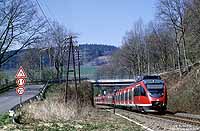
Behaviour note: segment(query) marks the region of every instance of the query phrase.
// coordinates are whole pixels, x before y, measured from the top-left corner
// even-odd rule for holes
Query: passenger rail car
[[[118,107],[122,107],[129,108],[133,110],[135,110],[143,112],[163,112],[166,110],[167,104],[167,91],[166,86],[164,81],[159,78],[161,77],[155,76],[146,76],[139,80],[135,83],[125,88],[119,90],[114,93],[96,97],[94,98],[96,104],[109,105],[114,105]]]

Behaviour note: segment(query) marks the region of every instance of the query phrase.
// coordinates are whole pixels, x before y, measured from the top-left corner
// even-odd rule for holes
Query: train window
[[[137,86],[134,90],[134,96],[139,96],[139,91]]]
[[[125,100],[128,100],[128,92],[126,92],[125,95]]]
[[[143,87],[140,86],[134,89],[134,96],[146,96],[146,93]]]
[[[136,88],[134,88],[134,96],[136,96]]]
[[[124,99],[123,96],[123,92],[121,95],[121,101],[125,100]]]
[[[140,95],[142,96],[146,96],[146,93],[143,87],[140,87]]]
[[[132,100],[132,91],[129,91],[129,100]]]

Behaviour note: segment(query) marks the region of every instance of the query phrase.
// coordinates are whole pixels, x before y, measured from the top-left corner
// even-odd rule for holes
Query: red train
[[[96,104],[109,105],[113,106],[114,105],[117,107],[123,107],[131,109],[131,110],[135,110],[143,112],[163,112],[166,110],[167,106],[167,91],[165,83],[163,80],[161,80],[160,76],[143,76],[135,83],[134,83],[127,87],[118,90],[113,93],[101,96],[98,96],[94,98]]]

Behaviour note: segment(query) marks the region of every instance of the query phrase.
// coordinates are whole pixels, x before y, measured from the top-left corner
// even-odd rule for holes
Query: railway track
[[[174,120],[175,121],[184,123],[189,124],[200,126],[200,120],[196,119],[183,117],[173,115],[169,115],[168,114],[164,115],[156,116],[154,114],[155,117],[159,117],[165,119]]]
[[[177,130],[200,130],[200,121],[196,119],[181,117],[173,115],[166,114],[164,115],[152,114],[146,113],[148,114],[143,114],[131,111],[126,110],[118,109],[119,112],[125,116],[129,118],[133,118],[131,119],[135,118],[129,114],[135,114],[133,115],[138,116],[148,119],[149,121],[153,121],[153,120],[158,122],[159,124],[159,122],[164,123],[168,122],[171,123],[175,123],[172,126],[176,125]],[[155,130],[158,130],[156,129],[151,127],[152,125],[155,126],[161,125],[163,124],[153,125],[151,122],[150,126],[151,125],[150,127]],[[145,121],[141,121],[143,120],[138,119],[141,123],[145,123]],[[166,128],[170,127],[170,123],[169,126]],[[154,122],[153,122],[154,124],[156,123]],[[126,112],[124,113],[121,112]],[[157,129],[159,130],[161,129]],[[147,125],[148,127],[148,124]]]
[[[139,116],[151,118],[153,117],[154,118],[158,118],[170,120],[183,123],[188,124],[199,126],[200,126],[200,120],[198,119],[191,118],[178,116],[173,115],[169,114],[162,115],[158,114],[147,113],[147,114],[136,113],[136,112],[131,111],[129,112],[134,113],[137,115],[141,115]],[[126,111],[128,111],[127,109]]]
[[[170,114],[163,114],[165,115],[161,114],[157,114],[149,113],[144,114],[140,113],[137,113],[133,111],[130,111],[131,112],[138,114],[136,115],[141,115],[146,117],[147,116],[159,118],[170,120],[171,120],[184,123],[194,125],[200,126],[200,119],[191,118],[187,117],[177,116]],[[129,111],[130,110],[127,110],[125,111]]]
[[[157,114],[147,113],[144,114],[135,112],[133,111],[121,109],[116,109],[116,113],[120,114],[128,118],[138,122],[138,123],[142,124],[147,127],[148,127],[153,130],[182,130],[187,131],[185,130],[192,131],[199,131],[200,129],[200,120],[198,119],[189,118],[185,117],[178,116],[170,114],[161,115]],[[113,111],[113,109],[109,108],[110,109],[106,108],[106,109],[111,111],[112,113]]]

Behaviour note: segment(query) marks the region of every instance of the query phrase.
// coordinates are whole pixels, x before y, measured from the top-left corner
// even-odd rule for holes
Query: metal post
[[[40,80],[42,80],[42,56],[40,52]]]
[[[20,107],[22,107],[22,96],[20,96]]]

